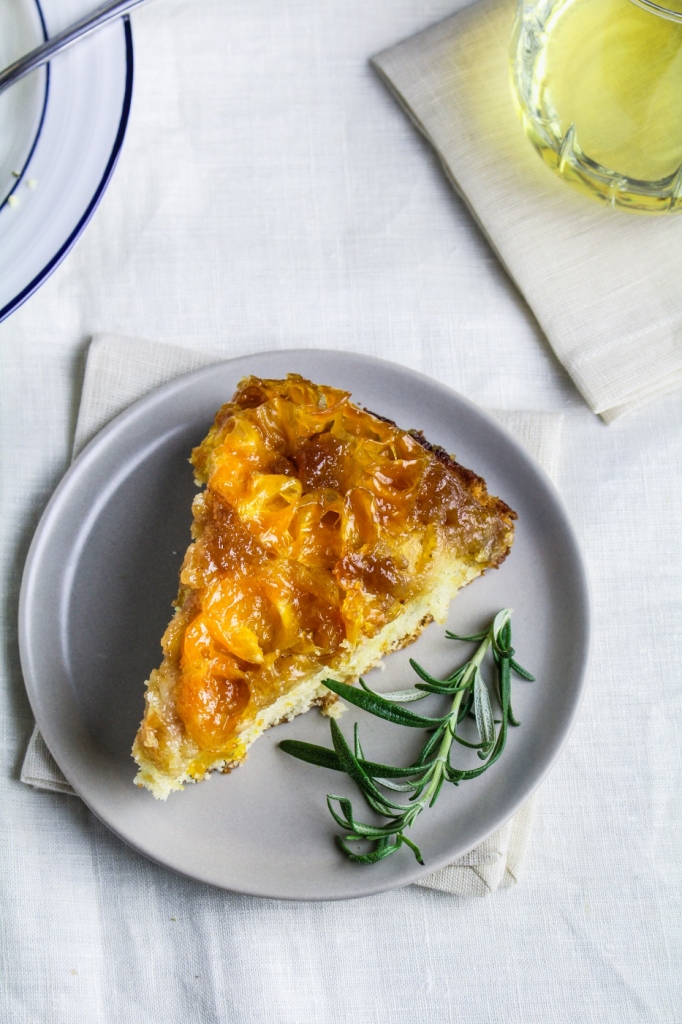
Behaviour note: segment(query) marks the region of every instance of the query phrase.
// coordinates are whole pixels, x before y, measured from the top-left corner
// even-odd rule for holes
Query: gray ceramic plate
[[[352,354],[302,350],[272,352],[233,360],[185,375],[137,402],[105,428],[82,453],[56,490],[34,538],[24,574],[20,620],[21,661],[32,708],[47,745],[70,783],[100,819],[131,846],[164,865],[197,879],[240,892],[271,897],[315,900],[359,897],[409,883],[471,849],[512,815],[545,775],[565,739],[578,707],[588,649],[589,605],[585,573],[571,525],[551,483],[515,440],[490,417],[445,386],[398,365]],[[427,860],[421,868],[407,849],[371,868],[347,862],[332,842],[335,830],[325,805],[326,792],[355,794],[342,775],[295,761],[277,748],[286,736],[329,745],[329,722],[316,711],[263,735],[239,770],[186,789],[161,803],[133,785],[135,767],[129,752],[143,709],[143,682],[160,660],[159,640],[170,616],[181,561],[188,542],[194,488],[188,457],[243,374],[279,377],[293,371],[351,391],[355,401],[408,427],[416,427],[485,477],[492,492],[500,495],[520,514],[513,551],[502,567],[469,585],[452,604],[448,626],[461,633],[479,628],[501,607],[513,607],[514,643],[521,661],[536,674],[537,683],[514,682],[513,705],[522,727],[512,730],[503,758],[480,778],[443,791],[435,809],[422,815],[413,832]],[[452,669],[470,648],[445,639],[443,628],[433,624],[409,650],[392,655],[367,677],[370,684],[385,691],[414,683],[407,658],[414,656],[436,674]],[[365,751],[374,759],[406,764],[424,737],[349,707],[341,722],[347,735],[359,719]],[[428,715],[437,709],[430,698],[416,706]],[[456,763],[466,765],[472,752],[460,747]]]

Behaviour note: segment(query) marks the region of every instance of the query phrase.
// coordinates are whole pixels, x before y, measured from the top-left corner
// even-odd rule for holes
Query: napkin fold
[[[481,0],[440,23],[374,57],[373,64],[419,130],[433,146],[452,185],[461,196],[535,314],[552,347],[592,410],[607,421],[682,386],[682,277],[677,270],[682,256],[682,215],[645,216],[612,209],[582,196],[547,168],[527,140],[514,109],[509,80],[509,44],[516,5],[514,0]]]
[[[133,402],[155,388],[184,373],[220,361],[223,357],[215,353],[195,351],[141,340],[101,334],[93,340],[89,348],[73,449],[74,458],[104,425]],[[517,880],[532,828],[534,796],[514,817],[477,847],[450,865],[420,880],[418,885],[458,895],[484,895],[499,888],[513,885]],[[493,411],[493,415],[523,443],[551,477],[556,480],[560,450],[562,415],[553,413],[522,411]],[[22,782],[35,788],[76,796],[49,751],[37,727],[33,731],[24,759],[20,777]]]

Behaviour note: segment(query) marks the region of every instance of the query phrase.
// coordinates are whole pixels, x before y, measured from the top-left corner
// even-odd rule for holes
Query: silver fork
[[[147,0],[105,0],[99,7],[13,63],[0,72],[0,94],[16,81],[51,59],[55,54],[69,46],[84,36],[126,13]]]

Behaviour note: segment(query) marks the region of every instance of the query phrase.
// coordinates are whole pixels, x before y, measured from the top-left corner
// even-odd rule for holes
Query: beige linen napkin
[[[73,451],[74,458],[95,434],[117,414],[146,393],[181,374],[217,361],[222,357],[212,353],[193,351],[140,340],[103,335],[94,339],[89,348]],[[476,848],[447,867],[421,880],[418,884],[459,895],[483,895],[500,887],[513,885],[516,881],[532,826],[533,797],[529,802],[505,825]],[[493,414],[525,445],[554,479],[557,473],[562,419],[560,414],[522,411],[510,412],[497,411]],[[35,728],[27,749],[21,772],[21,781],[38,789],[75,795],[50,753],[39,731]]]
[[[502,262],[528,302],[555,351],[593,411],[607,422],[643,403],[682,386],[682,215],[644,216],[611,209],[579,194],[546,167],[525,137],[512,103],[509,81],[509,45],[516,0],[482,0],[420,34],[377,55],[372,62],[418,128],[437,151],[449,179],[468,206]]]

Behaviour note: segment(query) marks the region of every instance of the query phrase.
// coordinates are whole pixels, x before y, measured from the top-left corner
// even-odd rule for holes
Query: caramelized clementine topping
[[[484,482],[420,437],[351,404],[348,393],[291,375],[285,380],[243,379],[232,401],[221,408],[207,437],[191,456],[199,482],[207,485],[194,501],[194,538],[182,566],[178,613],[163,638],[166,657],[177,666],[176,713],[187,735],[205,752],[225,751],[238,723],[251,719],[305,676],[328,665],[330,671],[351,645],[373,636],[402,612],[406,603],[419,594],[440,552],[477,565],[497,564],[508,552],[512,512],[499,499],[488,497]]]

